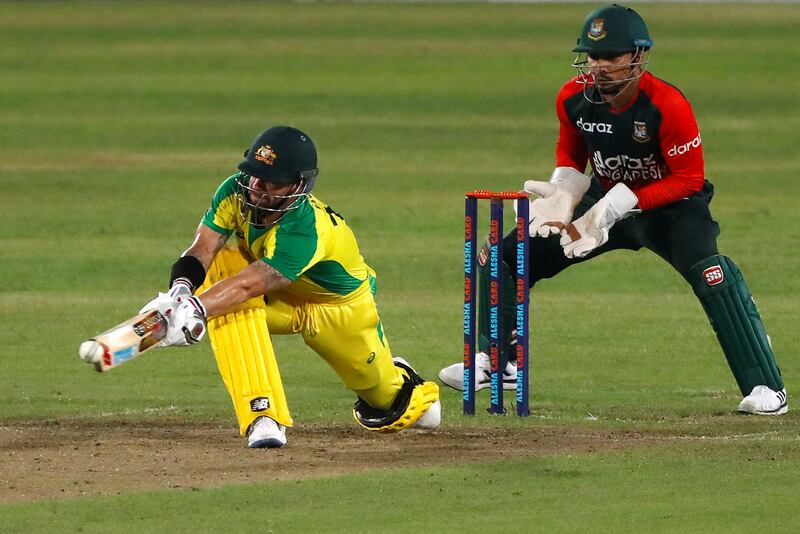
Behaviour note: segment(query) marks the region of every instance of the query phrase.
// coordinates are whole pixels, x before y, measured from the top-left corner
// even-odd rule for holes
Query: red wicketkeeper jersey
[[[608,104],[594,104],[587,101],[577,77],[567,82],[558,93],[556,107],[560,123],[559,135],[556,148],[556,165],[572,167],[584,173],[589,162],[594,173],[606,190],[623,181],[638,196],[638,207],[645,210],[671,203],[700,191],[704,183],[704,164],[699,130],[690,104],[678,89],[646,71],[641,77],[636,95],[624,108],[615,111]],[[593,100],[600,99],[594,87],[588,89]]]

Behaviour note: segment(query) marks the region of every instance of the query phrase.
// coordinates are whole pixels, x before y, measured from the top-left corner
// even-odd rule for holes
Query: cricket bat
[[[167,331],[168,321],[160,312],[154,310],[136,316],[82,343],[79,348],[79,355],[82,360],[95,365],[96,372],[105,372],[139,356],[149,350],[158,346],[160,341],[164,339]]]

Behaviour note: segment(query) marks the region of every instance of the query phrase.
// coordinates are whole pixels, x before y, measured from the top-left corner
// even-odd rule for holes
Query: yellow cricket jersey
[[[239,248],[250,261],[261,260],[276,269],[293,283],[283,290],[307,302],[327,303],[346,300],[355,292],[366,285],[374,290],[375,273],[365,262],[361,255],[353,232],[340,215],[324,203],[312,195],[299,201],[299,206],[286,212],[277,223],[268,228],[255,228],[240,216],[241,202],[237,195],[236,174],[223,181],[214,196],[210,208],[202,219],[204,225],[225,236],[236,235]]]

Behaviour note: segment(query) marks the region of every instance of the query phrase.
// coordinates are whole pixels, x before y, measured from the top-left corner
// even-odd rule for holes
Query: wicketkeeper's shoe
[[[777,392],[764,385],[760,385],[753,388],[750,394],[745,397],[738,406],[738,411],[744,413],[759,415],[780,415],[786,413],[788,409],[787,397],[785,388]]]
[[[491,366],[489,356],[483,352],[479,352],[475,354],[475,391],[490,387],[491,381]],[[454,364],[442,369],[439,373],[439,378],[442,383],[454,389],[462,391],[465,389],[464,382],[464,364],[463,362]],[[515,363],[508,362],[503,373],[502,380],[502,386],[504,390],[515,390],[517,386],[517,367]]]
[[[248,447],[253,448],[279,448],[283,446],[287,443],[286,434],[286,427],[279,424],[269,417],[263,416],[257,418],[251,425],[247,431]]]

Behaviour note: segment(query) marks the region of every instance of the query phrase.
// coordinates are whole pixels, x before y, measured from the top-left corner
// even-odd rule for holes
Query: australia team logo
[[[264,146],[259,147],[254,156],[256,160],[260,161],[268,165],[273,165],[274,161],[277,157],[277,153],[273,150],[271,146],[267,145],[262,145]]]
[[[589,30],[587,33],[588,38],[594,41],[598,41],[606,37],[607,33],[604,27],[604,19],[600,18],[592,19]]]
[[[649,141],[651,137],[647,129],[646,123],[641,121],[633,121],[633,132],[632,136],[635,141],[642,143]]]

